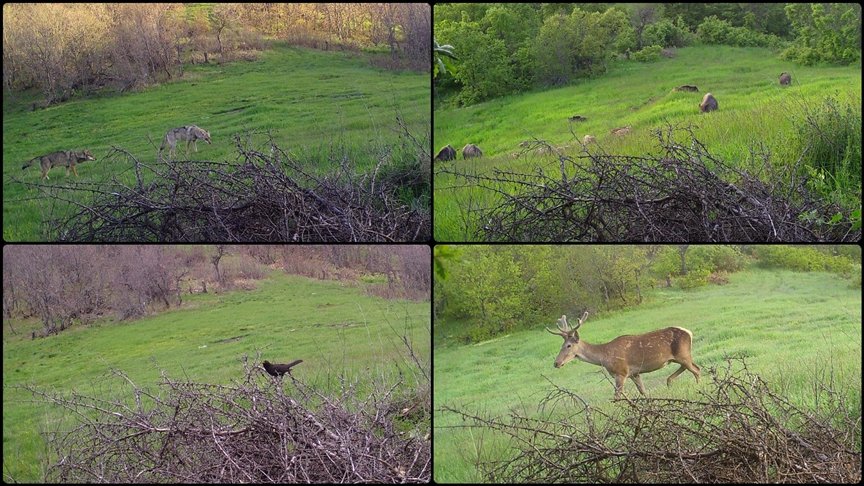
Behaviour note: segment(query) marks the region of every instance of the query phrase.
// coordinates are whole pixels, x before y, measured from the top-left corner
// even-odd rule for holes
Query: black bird
[[[267,373],[273,376],[283,376],[286,372],[290,375],[290,369],[294,366],[304,361],[302,360],[296,360],[288,364],[272,364],[268,361],[263,361],[263,366]]]

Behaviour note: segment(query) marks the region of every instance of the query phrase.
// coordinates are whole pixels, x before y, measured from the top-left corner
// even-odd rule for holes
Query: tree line
[[[431,286],[430,250],[424,245],[375,246],[371,245],[334,246],[272,245],[155,246],[151,245],[6,245],[3,252],[3,316],[13,334],[17,332],[11,319],[38,318],[42,329],[31,334],[33,338],[56,334],[74,325],[85,324],[110,315],[119,320],[131,319],[181,305],[184,293],[222,291],[244,286],[242,280],[263,279],[274,265],[286,273],[324,280],[338,280],[354,283],[368,275],[375,275],[375,283],[366,286],[366,292],[386,298],[428,299]]]
[[[777,50],[784,59],[809,65],[821,62],[849,64],[861,58],[861,6],[856,4],[769,4],[755,3],[587,4],[583,3],[541,4],[520,3],[508,4],[483,3],[471,4],[436,4],[435,13],[435,43],[450,48],[452,69],[436,73],[436,93],[449,96],[455,104],[470,104],[539,87],[564,85],[578,78],[603,75],[613,59],[632,59],[645,62],[659,59],[663,49],[697,44],[768,47]]]
[[[377,48],[390,52],[388,67],[427,69],[430,55],[431,17],[429,4],[148,4],[132,3],[58,4],[4,4],[3,9],[3,83],[7,93],[33,89],[40,90],[47,104],[64,101],[74,95],[104,88],[123,91],[183,76],[183,63],[218,62],[251,58],[266,45],[266,39],[284,40],[292,44],[323,49],[348,49]]]
[[[829,271],[851,278],[858,276],[852,285],[861,286],[861,248],[855,245],[806,246],[752,245],[584,245],[576,246],[472,245],[443,247],[448,251],[436,251],[436,265],[446,269],[446,273],[436,270],[434,305],[436,321],[465,319],[473,323],[462,338],[471,341],[478,341],[547,321],[552,314],[580,315],[586,309],[597,312],[641,305],[648,289],[658,287],[690,288],[714,284],[728,284],[728,275],[752,264],[767,268],[779,268],[800,271]]]

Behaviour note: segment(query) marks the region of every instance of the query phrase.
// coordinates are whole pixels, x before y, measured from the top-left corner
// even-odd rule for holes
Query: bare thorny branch
[[[95,183],[70,181],[60,185],[26,182],[21,183],[38,188],[54,203],[46,222],[49,239],[64,241],[109,242],[114,241],[195,242],[206,241],[353,242],[426,241],[431,233],[431,218],[427,209],[409,207],[403,200],[407,193],[428,193],[429,178],[422,173],[428,149],[402,126],[407,153],[416,153],[416,163],[405,166],[393,166],[389,152],[381,154],[373,171],[358,174],[347,155],[341,157],[337,169],[325,175],[317,174],[307,164],[281,149],[271,139],[269,154],[256,150],[250,141],[235,137],[238,163],[160,159],[154,164],[142,163],[135,155],[117,146],[99,163],[120,165],[131,162],[135,180],[130,184],[115,173],[110,182]]]
[[[861,234],[849,221],[831,219],[843,211],[837,205],[823,201],[808,190],[806,178],[796,177],[799,167],[776,168],[764,153],[750,155],[762,165],[759,175],[734,167],[710,153],[705,145],[697,139],[691,127],[669,127],[655,131],[661,150],[659,155],[642,157],[610,155],[599,148],[584,146],[583,156],[569,157],[538,140],[527,143],[528,149],[545,148],[557,157],[556,167],[523,172],[496,169],[490,174],[478,174],[467,167],[443,163],[437,170],[439,174],[451,174],[457,179],[454,187],[478,188],[492,196],[485,207],[464,209],[463,220],[476,222],[474,238],[486,241],[529,241],[708,242],[859,241]],[[690,141],[683,145],[673,135],[682,131]]]
[[[429,482],[431,475],[431,452],[428,432],[430,404],[426,403],[421,414],[408,417],[402,413],[406,383],[378,383],[368,395],[357,391],[357,383],[347,383],[334,395],[321,392],[294,377],[270,378],[257,366],[249,366],[244,357],[245,377],[229,386],[173,380],[163,372],[158,393],[139,386],[119,370],[111,371],[129,384],[134,393],[134,405],[128,401],[46,392],[31,386],[23,387],[38,397],[72,412],[78,424],[73,429],[48,432],[48,442],[58,460],[49,467],[46,479],[53,482],[252,482],[285,483],[300,482],[323,483],[348,482],[399,483]]]

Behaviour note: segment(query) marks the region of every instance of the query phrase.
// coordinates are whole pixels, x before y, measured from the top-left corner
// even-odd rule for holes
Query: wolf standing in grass
[[[170,157],[175,155],[176,144],[178,140],[186,141],[185,151],[187,158],[189,143],[191,142],[196,153],[197,147],[196,141],[200,139],[205,141],[211,145],[210,133],[196,126],[193,125],[170,129],[165,136],[159,150],[160,154],[167,144],[170,148],[169,153]]]
[[[30,160],[22,166],[22,170],[31,166],[38,161],[42,171],[42,179],[49,179],[48,172],[51,168],[59,166],[66,167],[66,172],[68,177],[70,168],[77,178],[76,163],[87,161],[94,161],[95,159],[89,150],[85,150],[80,152],[74,151],[59,151],[45,155],[39,156]]]

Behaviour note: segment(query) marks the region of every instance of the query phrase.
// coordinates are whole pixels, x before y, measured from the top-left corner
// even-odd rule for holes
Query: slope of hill
[[[649,294],[645,304],[637,308],[595,316],[580,328],[580,338],[597,345],[624,334],[637,334],[668,326],[684,326],[693,332],[693,359],[702,368],[702,380],[697,384],[690,374],[683,375],[667,390],[665,379],[677,369],[674,365],[643,376],[645,387],[651,397],[692,399],[711,385],[711,368],[722,364],[727,356],[746,357],[749,369],[759,374],[793,403],[808,409],[814,407],[815,383],[830,375],[851,406],[860,408],[861,386],[861,291],[846,280],[831,274],[753,269],[730,275],[729,284],[690,290],[658,288]],[[467,424],[454,414],[440,411],[446,406],[484,416],[504,417],[511,411],[530,417],[538,416],[538,402],[552,390],[551,383],[573,391],[593,406],[610,412],[620,406],[611,402],[614,387],[603,369],[575,359],[558,370],[552,366],[563,340],[544,331],[543,327],[554,327],[555,316],[562,314],[553,309],[547,322],[536,322],[536,330],[517,332],[480,343],[465,346],[447,338],[451,329],[470,327],[470,322],[435,322],[434,356],[434,479],[440,483],[482,481],[475,463],[478,457],[483,461],[502,460],[513,452],[507,439],[491,431],[460,427]],[[639,395],[634,384],[627,381],[624,390],[631,397]],[[556,413],[567,414],[568,410],[561,407]]]
[[[263,358],[278,362],[304,359],[294,375],[324,392],[338,389],[340,374],[359,383],[358,387],[369,386],[372,379],[402,377],[401,389],[418,385],[411,372],[402,336],[409,338],[419,359],[428,363],[431,343],[429,332],[430,303],[382,299],[364,294],[362,286],[350,287],[339,281],[320,281],[273,272],[270,277],[257,283],[257,290],[184,296],[184,307],[135,321],[113,322],[107,318],[88,327],[73,327],[54,337],[29,340],[28,323],[15,323],[16,336],[4,330],[3,374],[5,387],[31,384],[43,389],[107,398],[128,397],[129,390],[117,384],[109,369],[120,369],[140,386],[155,390],[162,369],[175,379],[226,385],[244,376],[242,357],[247,354],[251,366],[259,350]],[[72,418],[64,411],[37,401],[22,389],[8,388],[3,392],[4,477],[28,483],[43,480],[41,460],[47,449],[40,432]],[[270,379],[261,370],[262,380]]]
[[[746,167],[751,148],[761,145],[771,153],[774,164],[785,166],[799,158],[806,144],[800,132],[806,112],[821,112],[826,98],[833,98],[842,111],[849,109],[859,125],[855,130],[860,133],[861,87],[861,66],[833,67],[804,67],[781,61],[768,49],[712,46],[683,48],[675,51],[675,57],[647,64],[619,61],[605,75],[561,88],[507,97],[468,107],[438,109],[435,113],[434,144],[435,150],[447,144],[460,148],[467,143],[479,144],[487,157],[457,163],[486,174],[494,167],[526,172],[539,161],[535,156],[512,158],[521,141],[539,138],[559,147],[570,143],[569,155],[582,150],[576,141],[589,134],[595,136],[601,149],[613,154],[642,155],[657,151],[656,137],[651,130],[669,124],[696,127],[695,133],[715,155],[734,165]],[[451,175],[435,176],[435,236],[438,241],[460,241],[469,237],[473,228],[466,228],[460,213],[469,204],[487,203],[493,196],[454,180]],[[830,196],[845,202],[856,201],[860,209],[860,151],[858,147],[858,161],[853,161],[848,174],[839,174],[845,187]],[[719,111],[701,115],[698,106],[705,92],[711,92],[719,101]],[[792,87],[780,87],[778,77],[782,71],[791,72],[793,79]],[[673,88],[685,84],[697,85],[699,93],[673,92]],[[610,133],[612,129],[631,125],[633,132],[621,138]],[[583,122],[571,123],[567,119],[576,114],[588,119]]]
[[[325,173],[338,167],[332,156],[348,153],[360,171],[373,167],[388,146],[398,155],[400,143],[395,117],[400,114],[408,129],[422,139],[430,132],[429,76],[423,73],[386,71],[372,67],[364,54],[316,51],[277,44],[253,62],[188,66],[183,80],[154,87],[139,93],[76,100],[30,113],[23,99],[4,105],[3,138],[3,236],[5,241],[31,241],[44,239],[42,222],[51,207],[45,200],[36,198],[38,192],[13,181],[13,177],[34,183],[39,180],[39,168],[21,171],[22,164],[33,157],[59,150],[91,150],[96,160],[79,166],[79,180],[98,184],[114,177],[131,183],[135,177],[131,164],[100,161],[114,146],[123,147],[147,164],[155,161],[156,149],[169,128],[195,124],[211,132],[212,144],[198,143],[198,154],[190,153],[190,159],[231,161],[235,159],[234,136],[252,130],[263,142],[269,130],[278,146],[318,165],[312,169]],[[62,168],[54,168],[49,175],[51,185],[59,185],[67,180]]]

